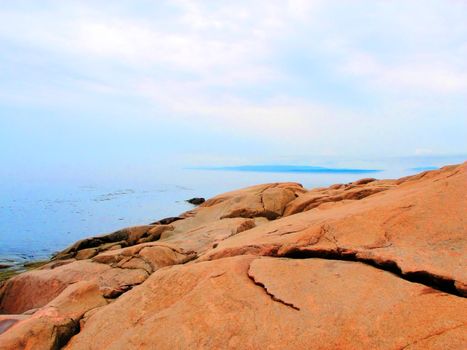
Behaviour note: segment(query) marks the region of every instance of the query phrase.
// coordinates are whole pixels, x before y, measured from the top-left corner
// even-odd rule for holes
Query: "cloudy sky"
[[[327,1],[178,1],[45,1],[0,0],[0,160],[12,171],[34,171],[73,164],[89,168],[122,162],[129,166],[168,160],[190,165],[244,162],[311,155],[334,156],[405,156],[467,153],[467,2],[459,0]]]

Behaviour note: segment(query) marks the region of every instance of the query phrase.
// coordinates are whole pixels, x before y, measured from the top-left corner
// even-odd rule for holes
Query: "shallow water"
[[[122,227],[145,224],[169,216],[174,216],[193,207],[184,200],[194,197],[210,197],[223,192],[260,183],[291,181],[299,182],[308,188],[326,186],[336,183],[347,183],[364,177],[395,178],[412,174],[448,163],[448,160],[431,161],[423,164],[420,160],[402,161],[364,163],[355,161],[355,167],[334,167],[332,171],[322,171],[323,168],[307,167],[299,167],[293,166],[287,170],[287,166],[260,166],[228,168],[218,168],[214,171],[206,169],[173,169],[163,175],[159,174],[149,181],[137,181],[112,179],[112,183],[94,183],[75,181],[64,183],[16,183],[12,181],[3,182],[0,186],[0,261],[1,271],[22,270],[27,261],[46,259],[55,252],[84,237],[111,232]],[[450,163],[463,161],[457,158]],[[373,170],[367,172],[361,169]]]

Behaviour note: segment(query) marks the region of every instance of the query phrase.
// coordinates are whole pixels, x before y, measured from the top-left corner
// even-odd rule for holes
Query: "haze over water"
[[[30,261],[48,258],[55,252],[82,238],[110,232],[128,226],[146,224],[165,217],[174,216],[192,208],[185,200],[197,196],[209,198],[220,193],[260,183],[293,181],[301,183],[307,188],[326,186],[336,183],[347,183],[364,177],[387,178],[397,178],[440,166],[465,160],[467,156],[456,157],[418,157],[367,161],[331,158],[319,159],[325,167],[297,165],[258,165],[223,167],[213,167],[217,170],[178,168],[162,168],[152,176],[143,176],[132,178],[124,177],[120,178],[110,177],[105,181],[75,178],[60,182],[39,182],[17,183],[13,180],[3,181],[0,186],[0,264],[11,265],[13,269],[23,269],[22,264]],[[353,168],[341,166],[354,164]]]

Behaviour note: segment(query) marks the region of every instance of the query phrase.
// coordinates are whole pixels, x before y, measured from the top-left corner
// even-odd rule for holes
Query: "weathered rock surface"
[[[163,232],[169,230],[173,230],[173,226],[156,223],[155,224],[125,228],[109,234],[84,239],[77,242],[55,256],[54,259],[66,259],[74,257],[79,260],[84,259],[88,259],[96,255],[100,252],[108,250],[116,249],[137,244],[158,240]]]
[[[304,188],[299,184],[295,183],[276,183],[270,184],[253,186],[240,190],[229,192],[212,198],[203,203],[200,207],[192,211],[192,215],[199,217],[208,217],[218,219],[240,217],[246,218],[263,217],[270,219],[275,219],[283,215],[286,206],[300,194],[306,192]]]
[[[308,191],[296,183],[279,183],[255,186],[223,194],[210,199],[191,211],[147,225],[128,228],[106,235],[81,240],[60,253],[48,264],[10,279],[0,285],[0,349],[156,349],[192,348],[215,349],[466,349],[467,342],[467,163],[396,180],[363,179],[349,184],[340,184]]]
[[[284,214],[286,216],[310,210],[324,203],[344,201],[345,200],[359,200],[379,192],[382,192],[395,186],[395,181],[387,180],[377,181],[376,179],[366,178],[347,184],[338,184],[331,186],[328,188],[317,188],[309,191],[287,204]]]
[[[107,271],[109,267],[99,264],[94,264],[84,261],[71,263],[53,268],[53,265],[49,268],[38,269],[25,273],[19,275],[5,282],[0,292],[1,294],[0,309],[2,313],[19,314],[31,309],[42,307],[51,301],[70,285],[80,281],[89,280]]]
[[[68,286],[60,295],[51,302],[30,316],[26,316],[13,325],[2,335],[0,335],[0,348],[5,349],[57,349],[64,345],[72,335],[79,330],[79,321],[87,311],[101,306],[108,305],[106,299],[102,297],[97,284],[89,281],[80,281]],[[15,319],[14,315],[8,319]],[[0,320],[0,326],[4,322]]]
[[[439,292],[418,284],[414,284],[395,277],[391,274],[360,263],[318,259],[300,260],[242,256],[184,266],[178,266],[157,271],[140,287],[126,294],[91,317],[77,336],[73,337],[66,349],[170,349],[198,348],[221,349],[225,348],[266,349],[396,349],[417,344],[419,340],[450,332],[450,337],[440,343],[444,346],[462,346],[466,341],[466,316],[461,311],[467,311],[465,299]]]
[[[408,278],[419,279],[428,279],[442,287],[465,295],[467,280],[467,163],[460,166],[447,168],[392,182],[395,187],[360,200],[328,202],[308,211],[283,218],[240,234],[220,243],[217,248],[210,251],[204,259],[212,259],[246,253],[264,255],[303,257],[320,257],[331,256],[337,258],[368,261],[389,269],[398,270]]]

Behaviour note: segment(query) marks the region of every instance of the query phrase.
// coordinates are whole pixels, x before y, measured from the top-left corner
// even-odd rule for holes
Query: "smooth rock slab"
[[[156,271],[146,282],[90,316],[81,332],[72,339],[65,349],[226,349],[379,349],[426,348],[461,349],[467,347],[467,300],[462,298],[439,292],[422,285],[405,281],[392,274],[361,263],[314,259],[299,260],[278,258],[256,258],[249,255],[183,266],[174,266]]]

